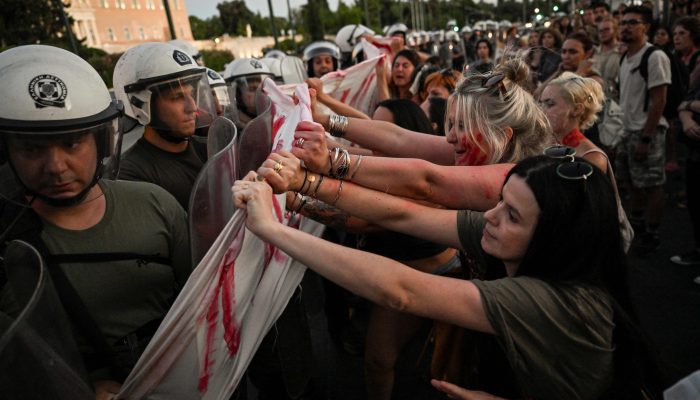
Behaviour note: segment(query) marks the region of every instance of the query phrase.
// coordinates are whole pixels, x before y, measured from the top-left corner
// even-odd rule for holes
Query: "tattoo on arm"
[[[329,227],[343,229],[345,229],[350,215],[347,213],[341,210],[316,199],[309,198],[301,211],[301,214],[308,217]]]

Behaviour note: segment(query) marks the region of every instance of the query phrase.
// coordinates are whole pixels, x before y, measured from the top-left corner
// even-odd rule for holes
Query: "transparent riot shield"
[[[189,205],[189,221],[191,254],[194,267],[198,264],[214,242],[235,211],[231,195],[231,188],[238,175],[237,131],[234,125],[229,119],[219,118],[210,127],[207,144],[208,160],[199,173],[190,196]]]
[[[303,83],[308,78],[305,64],[300,58],[292,56],[288,56],[281,60],[282,77],[285,84],[296,84]]]
[[[74,341],[71,326],[47,271],[39,254],[34,248],[25,242],[13,241],[8,246],[5,253],[5,266],[7,277],[7,290],[11,291],[19,311],[15,317],[0,312],[0,397],[11,400],[18,399],[94,399],[95,395],[90,388],[80,354]]]
[[[250,171],[255,171],[263,163],[270,153],[272,146],[272,123],[274,112],[274,108],[272,103],[268,96],[259,91],[256,96],[256,104],[258,116],[249,123],[244,130],[241,135],[238,148],[239,159],[239,176],[243,177]]]

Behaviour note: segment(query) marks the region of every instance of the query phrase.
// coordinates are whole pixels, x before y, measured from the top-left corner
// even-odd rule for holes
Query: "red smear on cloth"
[[[573,129],[572,131],[565,136],[562,140],[562,144],[568,146],[575,148],[578,147],[581,142],[586,137],[577,129]]]
[[[358,96],[359,96],[364,92],[366,91],[366,88],[368,88],[370,83],[372,79],[375,74],[370,74],[364,78],[361,84],[359,89],[352,98],[350,104],[354,104],[357,100]]]
[[[347,98],[350,93],[350,89],[346,89],[342,94],[339,102],[346,103]]]
[[[206,332],[203,368],[200,374],[198,385],[198,390],[202,393],[206,392],[211,374],[211,369],[214,362],[213,358],[214,340],[219,307],[219,293],[222,298],[224,338],[231,357],[237,353],[240,343],[240,331],[235,321],[235,291],[234,284],[235,260],[240,252],[242,246],[245,230],[241,230],[227,250],[223,258],[218,283],[215,288],[206,312]]]

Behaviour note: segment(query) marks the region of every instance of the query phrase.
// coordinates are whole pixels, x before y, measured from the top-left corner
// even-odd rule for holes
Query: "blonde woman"
[[[594,124],[597,118],[597,114],[602,108],[604,97],[601,85],[592,78],[585,78],[571,72],[564,72],[558,77],[549,82],[542,92],[539,102],[548,119],[558,143],[575,148],[577,155],[584,158],[604,172],[608,170],[608,162],[606,154],[590,140],[585,137],[581,132]]]
[[[352,180],[358,184],[402,196],[431,202],[455,209],[464,208],[486,210],[497,202],[497,193],[470,190],[475,187],[496,180],[498,188],[511,165],[487,166],[498,163],[514,163],[526,157],[543,153],[543,149],[555,142],[546,117],[531,94],[521,86],[527,80],[528,66],[519,59],[512,59],[497,67],[490,75],[470,75],[462,81],[448,100],[446,123],[446,138],[406,130],[388,122],[332,117],[325,115],[314,115],[315,120],[324,126],[302,121],[296,132],[297,146],[293,148],[293,154],[302,159],[311,171],[328,174],[331,167],[325,136],[325,130],[390,157],[415,158],[410,160],[391,158],[369,157],[350,156],[349,161],[353,169]],[[462,196],[454,196],[456,189],[466,193]],[[465,171],[464,166],[475,167]]]

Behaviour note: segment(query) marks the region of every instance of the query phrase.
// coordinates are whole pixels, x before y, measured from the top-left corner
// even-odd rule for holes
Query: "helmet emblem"
[[[188,55],[183,52],[179,50],[174,50],[173,55],[173,59],[181,66],[192,64],[192,61]]]
[[[253,68],[258,69],[262,69],[263,67],[262,63],[259,61],[255,59],[251,59],[253,60],[250,60],[250,64]]]
[[[37,76],[31,80],[28,86],[29,93],[35,103],[36,108],[52,107],[65,108],[65,100],[67,96],[67,89],[65,83],[57,77],[52,75],[45,74]]]
[[[211,78],[213,80],[218,80],[222,78],[217,74],[217,73],[212,70],[207,70],[207,73],[210,79]]]

